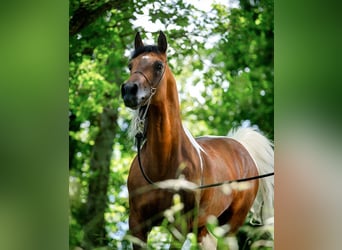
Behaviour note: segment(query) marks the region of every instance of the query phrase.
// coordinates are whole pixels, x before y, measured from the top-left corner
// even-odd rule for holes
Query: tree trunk
[[[76,163],[75,162],[75,157],[78,146],[78,142],[77,140],[72,138],[69,133],[69,170],[73,168],[75,168]],[[76,115],[72,114],[70,115],[69,116],[69,131],[71,131],[75,132],[80,130],[80,122],[76,120]]]
[[[101,113],[100,127],[99,132],[95,140],[95,143],[93,147],[90,163],[90,172],[88,194],[86,208],[85,224],[83,226],[84,232],[83,245],[84,249],[91,249],[95,247],[107,245],[107,239],[106,235],[104,214],[107,206],[107,194],[109,175],[110,160],[112,155],[113,147],[113,143],[115,135],[117,116],[117,111],[110,108],[104,108],[102,115]]]

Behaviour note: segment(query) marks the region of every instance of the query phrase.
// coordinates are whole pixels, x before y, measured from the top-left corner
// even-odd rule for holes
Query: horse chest
[[[146,220],[151,219],[157,222],[164,218],[164,212],[169,209],[174,205],[173,198],[176,193],[168,191],[162,190],[154,190],[137,197],[131,198],[131,206],[134,206],[135,210],[139,212],[141,219]],[[183,212],[189,211],[194,208],[194,196],[192,193],[182,192],[180,193],[181,201],[184,205]]]
[[[163,211],[167,209],[172,206],[172,200],[173,196],[174,195],[169,192],[161,190],[153,190],[155,191],[150,191],[150,192],[141,196],[137,199],[135,201],[137,208],[141,211],[141,215],[147,219],[156,216],[162,216]]]

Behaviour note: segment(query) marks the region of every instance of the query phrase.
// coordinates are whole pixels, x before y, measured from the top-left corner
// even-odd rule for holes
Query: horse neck
[[[170,73],[165,84],[166,84],[165,99],[159,102],[151,104],[148,114],[147,143],[146,142],[147,164],[149,167],[148,171],[154,181],[159,177],[176,177],[174,176],[182,160],[181,152],[184,152],[184,148],[191,151],[190,142],[184,131],[181,120],[178,96],[175,79]],[[175,166],[173,170],[171,166]]]

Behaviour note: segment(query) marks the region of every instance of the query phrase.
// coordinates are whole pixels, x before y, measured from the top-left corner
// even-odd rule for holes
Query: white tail
[[[252,128],[248,127],[249,128],[240,128],[229,132],[228,136],[236,140],[242,144],[247,150],[255,161],[259,174],[260,175],[270,173],[274,171],[274,152],[272,147],[273,143],[271,142],[264,136]],[[253,216],[250,223],[255,224],[263,224],[264,220],[268,219],[274,216],[274,180],[273,176],[259,179],[259,187],[257,195],[251,209]]]

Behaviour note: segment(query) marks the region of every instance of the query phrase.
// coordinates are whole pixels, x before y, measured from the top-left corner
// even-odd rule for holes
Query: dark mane
[[[140,47],[133,52],[131,58],[132,59],[133,59],[143,53],[148,52],[154,52],[159,54],[161,53],[158,48],[157,46],[153,45],[145,45],[147,46]]]

